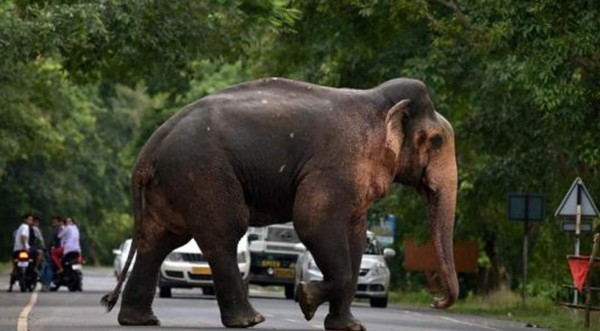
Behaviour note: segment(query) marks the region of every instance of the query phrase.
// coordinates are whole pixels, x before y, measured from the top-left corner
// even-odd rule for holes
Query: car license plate
[[[27,267],[29,264],[29,262],[27,261],[20,261],[17,263],[18,267]]]
[[[82,269],[82,265],[80,264],[73,264],[72,267],[73,270],[80,270]]]
[[[275,268],[279,268],[281,264],[280,261],[272,260],[262,260],[261,262],[261,266],[266,268],[268,267]]]
[[[282,268],[278,268],[274,270],[274,273],[275,277],[284,278],[295,278],[295,270],[293,269]]]
[[[209,275],[211,274],[211,270],[209,266],[204,266],[200,267],[192,267],[190,274],[203,275]]]

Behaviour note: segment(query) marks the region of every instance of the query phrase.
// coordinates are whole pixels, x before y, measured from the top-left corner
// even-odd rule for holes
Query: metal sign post
[[[591,298],[592,296],[590,275],[589,272],[586,276],[585,284],[586,288],[586,293],[585,314],[585,318],[584,327],[589,329],[590,325],[590,320]],[[592,266],[595,260],[596,255],[598,250],[598,246],[600,239],[600,234],[596,233],[594,236],[593,241],[592,253],[591,253],[588,264],[588,269],[589,270]]]
[[[525,219],[524,226],[524,233],[522,254],[523,254],[522,261],[523,259],[523,280],[522,297],[523,303],[526,303],[528,298],[527,290],[528,276],[528,252],[529,230],[529,221]]]
[[[509,195],[509,201],[508,218],[511,220],[524,222],[524,232],[522,252],[523,270],[523,276],[522,297],[523,303],[527,302],[528,295],[527,293],[528,271],[528,246],[530,227],[530,221],[542,221],[544,213],[544,200],[543,195],[526,193],[515,193]]]
[[[586,220],[593,219],[599,215],[598,209],[591,197],[581,178],[577,177],[574,181],[554,215],[565,220],[562,225],[563,232],[573,228],[573,217],[574,219],[575,240],[574,255],[576,256],[580,256],[580,237],[582,230],[591,231],[593,227],[583,222]],[[578,302],[578,291],[574,289],[574,298],[573,303],[575,306]],[[571,222],[569,227],[569,221]]]
[[[577,180],[577,192],[576,207],[575,230],[575,240],[574,255],[579,257],[580,253],[580,244],[581,222],[581,182]],[[574,290],[574,296],[573,303],[575,306],[578,302],[579,291]]]

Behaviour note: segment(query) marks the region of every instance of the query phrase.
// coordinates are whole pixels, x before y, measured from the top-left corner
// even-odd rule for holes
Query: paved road
[[[156,298],[154,302],[154,311],[161,320],[162,327],[120,327],[116,320],[119,306],[108,315],[98,303],[100,297],[111,289],[115,282],[109,269],[89,269],[84,270],[84,293],[71,293],[64,290],[53,293],[6,293],[8,278],[7,274],[0,274],[0,330],[63,331],[101,331],[112,330],[125,331],[175,330],[179,331],[194,330],[224,330],[221,324],[216,301],[214,297],[202,295],[200,290],[174,290],[174,297],[169,299]],[[358,302],[353,305],[353,312],[366,326],[369,331],[422,331],[426,330],[441,331],[523,331],[531,329],[516,323],[425,309],[413,309],[392,305],[386,309],[372,309],[366,303]],[[265,315],[268,320],[250,330],[323,330],[323,323],[327,310],[327,306],[322,306],[311,322],[305,321],[297,304],[290,300],[285,300],[282,292],[275,292],[251,289],[251,300],[256,309]]]

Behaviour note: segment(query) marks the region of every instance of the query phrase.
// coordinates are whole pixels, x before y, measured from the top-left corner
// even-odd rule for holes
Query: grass
[[[458,301],[448,312],[454,312],[485,316],[521,322],[525,325],[532,325],[557,331],[575,331],[600,330],[600,316],[598,312],[592,314],[590,329],[584,329],[584,310],[574,310],[557,306],[554,302],[544,298],[529,298],[527,304],[523,305],[520,295],[510,291],[504,290],[485,296],[469,296],[465,299]],[[390,301],[414,306],[427,307],[431,304],[432,296],[425,291],[415,293],[390,293]]]
[[[10,270],[11,265],[11,261],[5,262],[7,261],[0,261],[0,272],[6,271]]]

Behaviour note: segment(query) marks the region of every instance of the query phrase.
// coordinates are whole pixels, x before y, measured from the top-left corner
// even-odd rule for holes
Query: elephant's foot
[[[120,325],[127,326],[160,326],[160,320],[150,311],[143,312],[125,308],[122,307],[119,313],[118,317],[118,321]]]
[[[235,310],[226,314],[227,313],[222,313],[221,317],[223,325],[230,328],[244,328],[251,327],[266,320],[263,315],[257,312],[251,307],[241,310]]]
[[[297,287],[297,292],[299,304],[302,311],[306,320],[308,321],[312,319],[320,304],[322,303],[320,293],[318,289],[305,282],[300,282]]]
[[[328,314],[325,320],[325,330],[334,330],[357,331],[366,331],[366,329],[359,320],[350,315],[346,316],[340,316],[336,315]]]

